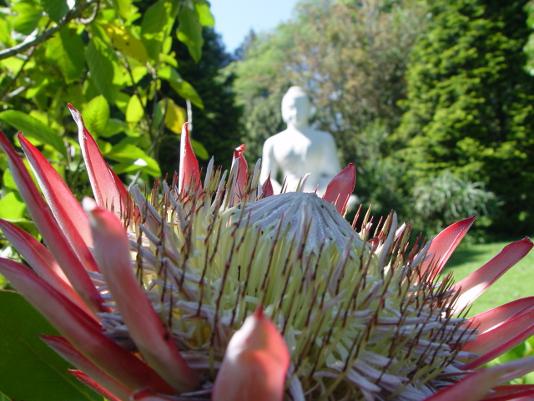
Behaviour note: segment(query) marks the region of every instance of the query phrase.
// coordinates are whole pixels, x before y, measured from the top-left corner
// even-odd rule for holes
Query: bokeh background
[[[477,214],[476,239],[484,240],[534,233],[534,148],[533,119],[534,73],[533,3],[527,1],[317,0],[264,2],[233,0],[144,1],[122,0],[2,0],[0,16],[0,128],[11,135],[20,129],[40,145],[80,196],[87,192],[87,181],[81,169],[73,124],[64,105],[69,101],[81,109],[101,148],[125,181],[151,183],[153,179],[176,170],[180,128],[185,119],[193,120],[194,149],[204,162],[212,154],[218,163],[228,167],[232,147],[245,142],[249,161],[259,158],[263,141],[284,128],[280,113],[280,98],[291,84],[307,89],[315,108],[314,125],[333,134],[343,163],[354,162],[358,165],[357,195],[379,215],[393,209],[427,236],[455,219]],[[2,155],[0,159],[1,182],[0,217],[23,221],[25,214]]]

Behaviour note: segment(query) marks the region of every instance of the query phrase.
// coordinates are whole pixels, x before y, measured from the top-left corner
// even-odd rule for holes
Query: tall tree
[[[503,202],[500,215],[496,222],[500,231],[534,230],[534,204],[531,197],[534,189],[534,78],[525,72],[525,54],[523,50],[529,34],[526,22],[525,0],[500,1],[496,0],[437,0],[429,2],[432,19],[425,36],[418,43],[414,51],[408,74],[408,98],[405,104],[406,111],[396,137],[408,146],[401,152],[412,167],[410,178],[412,182],[445,169],[473,180],[484,182]]]

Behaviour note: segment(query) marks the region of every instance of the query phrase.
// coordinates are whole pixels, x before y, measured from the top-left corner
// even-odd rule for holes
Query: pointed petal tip
[[[424,401],[451,401],[455,400],[470,401],[478,401],[489,398],[488,396],[493,389],[500,384],[507,382],[528,373],[534,369],[534,357],[529,357],[481,369],[468,373],[459,381],[451,385],[444,387],[429,397]]]
[[[246,319],[242,327],[234,333],[227,347],[223,362],[217,376],[212,395],[212,401],[248,401],[252,399],[259,401],[281,401],[284,393],[286,375],[290,362],[290,357],[286,342],[274,323],[270,319],[263,315],[263,309],[260,305],[253,314]]]
[[[534,310],[530,309],[519,313],[507,320],[502,324],[477,336],[478,337],[462,345],[462,349],[466,351],[478,354],[478,357],[464,365],[462,369],[468,370],[476,368],[485,363],[490,361],[531,336],[534,335]]]
[[[464,228],[468,230],[472,225],[477,218],[476,214],[465,218],[457,221],[452,224],[443,230],[442,232],[448,229],[450,229],[454,227],[460,227]]]
[[[32,148],[35,146],[24,136],[23,132],[19,131],[18,133],[17,131],[16,137],[18,140],[22,149],[24,152],[25,153],[27,152],[28,148]]]
[[[518,242],[522,243],[528,246],[530,250],[534,245],[534,243],[529,237],[525,237],[518,241]]]
[[[479,335],[496,328],[503,324],[505,324],[518,315],[529,311],[530,310],[534,310],[534,296],[524,297],[477,314],[469,318],[470,324],[477,329]]]
[[[129,202],[127,195],[127,191],[122,183],[114,174],[102,155],[97,143],[86,127],[79,111],[73,107],[69,107],[69,109],[78,129],[78,140],[95,199],[99,205],[103,206],[119,215],[126,210]]]
[[[263,308],[261,305],[257,307],[254,313],[254,317],[259,320],[260,320],[264,319],[264,315]]]
[[[426,254],[426,258],[423,262],[420,268],[422,275],[431,269],[429,279],[431,282],[439,275],[461,241],[471,227],[477,216],[470,216],[470,217],[460,220],[448,226],[437,234],[430,242],[430,245]]]
[[[232,161],[232,169],[237,168],[237,175],[234,186],[235,193],[234,196],[234,202],[238,202],[243,199],[246,195],[247,184],[248,180],[248,165],[246,160],[244,154],[246,147],[243,143],[234,149]]]
[[[74,121],[78,127],[79,132],[83,131],[84,125],[83,117],[82,116],[79,110],[74,107],[71,103],[67,103],[67,107],[69,110]],[[84,135],[88,134],[84,132]]]
[[[262,192],[261,196],[264,198],[271,196],[274,194],[274,190],[272,184],[270,176],[270,172],[269,174],[262,186]]]
[[[478,269],[474,271],[461,280],[454,284],[454,289],[460,292],[460,297],[456,300],[455,309],[459,311],[471,304],[488,288],[508,270],[529,253],[533,245],[529,238],[524,239],[513,242],[505,246],[500,252]]]
[[[191,131],[192,125],[190,122],[186,121],[182,126],[181,136],[184,137],[184,135],[189,142],[191,138]]]
[[[183,124],[180,140],[180,151],[179,162],[178,187],[180,195],[184,195],[190,191],[202,190],[202,186],[200,178],[200,170],[198,160],[192,148],[190,136],[190,124],[187,122]]]
[[[440,234],[447,231],[453,231],[454,229],[458,229],[460,226],[460,228],[468,230],[474,222],[478,216],[474,215],[463,219],[456,221],[448,226],[440,232]]]
[[[356,183],[356,169],[354,163],[350,163],[339,172],[339,173],[335,175],[329,183],[322,198],[335,206],[339,213],[344,214],[350,197],[354,190]]]
[[[82,354],[68,341],[65,337],[57,335],[44,335],[40,335],[40,339],[49,347],[57,353],[61,355],[66,359],[67,356],[72,358],[73,357],[78,360],[80,359]],[[74,365],[77,365],[71,360],[70,362]]]
[[[246,150],[246,145],[244,144],[240,144],[239,146],[234,149],[234,157],[238,157],[243,156]]]
[[[81,121],[81,114],[77,108],[76,109],[72,103],[67,103],[67,107],[76,123],[79,124]]]
[[[109,401],[120,401],[122,400],[108,389],[93,379],[88,375],[82,371],[75,369],[68,369],[68,372],[81,382],[88,386],[101,395]]]
[[[41,340],[48,344],[63,343],[66,341],[63,337],[55,335],[51,335],[43,334],[39,336]]]
[[[477,216],[476,215],[472,215],[462,220],[458,221],[458,223],[467,224],[470,226],[474,223],[477,218]]]

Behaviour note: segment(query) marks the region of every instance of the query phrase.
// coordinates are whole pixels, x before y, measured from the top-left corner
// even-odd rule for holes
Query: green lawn
[[[498,280],[476,301],[471,310],[471,314],[475,314],[522,297],[530,296],[534,296],[534,249],[529,254],[507,272]],[[461,245],[456,251],[446,267],[445,272],[447,273],[452,272],[456,281],[463,278],[467,275],[481,266],[500,251],[508,242],[491,242],[493,243],[480,244]]]

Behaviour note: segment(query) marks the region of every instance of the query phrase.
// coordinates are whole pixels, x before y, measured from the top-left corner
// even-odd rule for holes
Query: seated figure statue
[[[282,100],[281,110],[283,119],[287,126],[285,130],[267,139],[263,145],[262,166],[260,178],[262,183],[270,176],[274,192],[279,193],[282,185],[277,181],[278,177],[284,178],[287,185],[287,191],[294,191],[300,181],[305,175],[309,174],[303,186],[305,192],[317,191],[318,195],[322,195],[331,179],[339,172],[340,166],[333,137],[328,133],[314,129],[309,124],[311,106],[308,97],[302,88],[294,86],[287,91]]]

